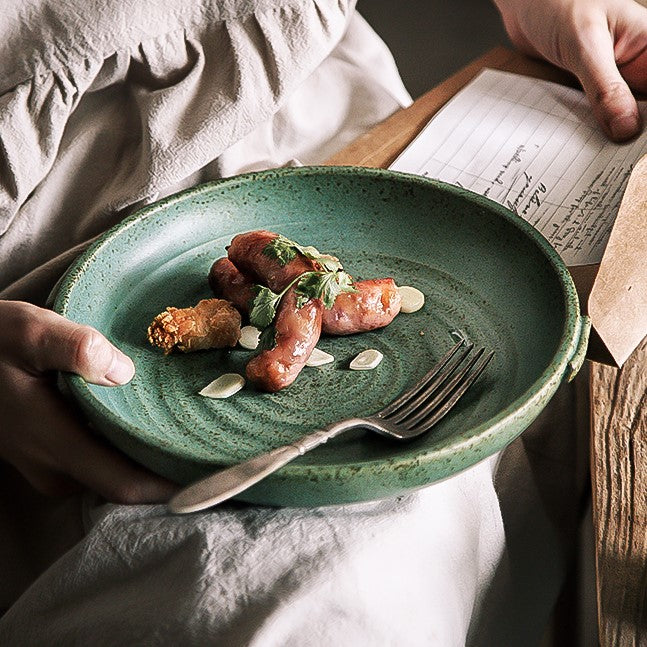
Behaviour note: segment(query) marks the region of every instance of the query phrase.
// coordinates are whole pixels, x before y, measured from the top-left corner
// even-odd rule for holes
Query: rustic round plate
[[[510,211],[482,197],[436,181],[389,171],[354,168],[306,167],[249,174],[199,186],[145,208],[105,234],[83,254],[65,276],[56,297],[55,310],[70,319],[92,325],[133,358],[137,374],[129,385],[113,388],[92,385],[71,374],[64,379],[94,427],[125,453],[157,472],[183,483],[287,442],[328,422],[375,412],[422,376],[460,335],[497,353],[489,368],[457,406],[431,433],[406,444],[397,444],[359,430],[308,453],[240,496],[241,500],[276,505],[320,505],[382,498],[431,483],[468,467],[506,446],[538,415],[565,376],[579,363],[583,324],[572,279],[560,259],[539,233]],[[304,370],[292,387],[273,395],[245,389],[227,400],[211,400],[198,395],[199,390],[223,372],[242,371],[252,352],[241,349],[164,355],[146,342],[146,328],[155,315],[169,305],[185,307],[209,296],[208,269],[236,233],[260,228],[268,229],[338,256],[355,278],[392,276],[399,285],[414,285],[426,294],[425,308],[413,314],[401,314],[384,330],[343,338],[321,338],[319,346],[336,357],[334,364]],[[364,348],[378,348],[385,358],[375,371],[349,371],[349,361]]]

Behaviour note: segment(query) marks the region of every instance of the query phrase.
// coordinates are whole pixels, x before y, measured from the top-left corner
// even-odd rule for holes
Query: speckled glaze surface
[[[73,320],[94,326],[134,359],[137,374],[129,385],[113,388],[90,385],[75,375],[64,375],[67,385],[94,428],[127,454],[157,472],[183,483],[284,443],[334,420],[375,412],[414,382],[454,343],[455,332],[497,352],[487,371],[449,416],[426,436],[401,445],[359,430],[308,453],[239,497],[244,501],[274,505],[321,505],[384,498],[440,480],[468,467],[506,446],[534,420],[564,378],[580,365],[585,328],[570,275],[555,252],[537,232],[511,212],[482,197],[432,180],[388,171],[356,168],[304,167],[256,173],[199,186],[145,208],[105,234],[67,272],[56,295],[55,310]],[[210,295],[206,277],[213,261],[222,256],[233,234],[262,227],[339,256],[355,278],[391,276],[401,285],[411,284],[426,293],[426,305],[416,313],[399,315],[389,327],[376,332],[342,338],[322,338],[318,346],[336,357],[334,364],[305,369],[293,386],[277,394],[265,394],[247,388],[225,401],[200,397],[197,391],[224,372],[242,372],[252,352],[240,348],[164,356],[146,342],[146,328],[154,316],[169,305],[184,307]],[[384,361],[374,371],[349,371],[349,360],[366,347],[383,351]]]

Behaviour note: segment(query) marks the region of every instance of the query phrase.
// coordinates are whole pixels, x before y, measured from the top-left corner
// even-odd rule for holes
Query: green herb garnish
[[[256,285],[257,293],[251,303],[250,316],[250,323],[261,330],[270,325],[274,318],[281,298],[284,294],[285,290],[279,294],[274,293],[272,290],[264,286]]]
[[[262,330],[270,326],[275,317],[281,299],[290,288],[295,285],[297,307],[301,309],[310,299],[321,299],[326,308],[331,308],[337,296],[343,292],[355,292],[351,277],[344,271],[340,262],[336,257],[321,253],[313,246],[304,246],[279,235],[264,247],[263,253],[276,260],[281,266],[285,266],[299,254],[314,261],[322,269],[303,273],[297,277],[278,294],[267,287],[256,285],[257,291],[250,308],[250,323]]]
[[[264,254],[278,261],[281,266],[285,266],[296,257],[298,253],[314,261],[324,270],[332,272],[341,270],[343,269],[339,259],[331,255],[321,253],[314,246],[302,246],[295,242],[279,234],[275,239],[270,242],[263,250]]]
[[[343,292],[356,292],[352,284],[352,279],[345,271],[321,271],[305,272],[298,276],[279,293],[274,292],[265,286],[256,286],[257,290],[256,296],[253,300],[250,312],[250,323],[260,329],[266,328],[273,321],[281,299],[290,288],[295,284],[296,304],[299,309],[311,299],[321,299],[326,308],[331,308],[337,296]]]
[[[335,300],[340,293],[345,292],[354,292],[357,290],[353,287],[351,278],[346,272],[340,271],[324,271],[320,272],[311,272],[302,274],[296,286],[297,302],[299,308],[312,298],[317,298],[322,300],[325,308],[330,309],[334,304]]]
[[[269,325],[262,330],[259,339],[259,344],[258,348],[261,350],[270,350],[276,346],[276,333],[274,325]]]

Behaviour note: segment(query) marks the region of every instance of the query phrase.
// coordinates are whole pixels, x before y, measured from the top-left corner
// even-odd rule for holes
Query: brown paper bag
[[[588,300],[588,310],[592,323],[592,336],[589,357],[621,367],[647,334],[647,154],[636,163],[629,179],[610,238],[595,278]]]

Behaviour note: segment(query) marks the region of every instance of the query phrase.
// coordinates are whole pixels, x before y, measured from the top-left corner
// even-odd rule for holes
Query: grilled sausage
[[[262,391],[276,392],[290,385],[296,378],[302,369],[319,339],[321,331],[323,305],[319,299],[311,299],[299,309],[296,305],[295,288],[290,288],[281,300],[274,323],[275,335],[275,344],[274,348],[263,351],[248,362],[246,369],[246,378]]]
[[[376,329],[388,325],[400,311],[401,298],[394,280],[390,278],[359,281],[353,284],[357,292],[342,293],[337,298],[332,308],[323,310],[322,333],[334,335],[347,335]],[[210,271],[209,282],[215,294],[232,301],[242,314],[248,313],[250,300],[254,294],[253,281],[240,272],[235,265],[225,258],[215,262]]]
[[[382,278],[360,281],[353,284],[358,292],[346,292],[338,295],[332,308],[324,309],[322,327],[323,332],[333,335],[346,335],[368,331],[383,327],[389,324],[400,311],[401,297],[393,278]]]
[[[253,281],[239,271],[237,268],[227,257],[223,257],[214,262],[210,270],[208,279],[210,287],[216,296],[227,300],[233,303],[236,308],[243,314],[248,314],[250,308],[250,304],[255,295],[255,290]]]
[[[257,230],[240,234],[233,238],[227,250],[230,261],[244,274],[248,276],[256,283],[265,285],[275,292],[280,292],[293,280],[303,273],[310,271],[315,271],[319,268],[315,262],[299,254],[285,265],[281,265],[279,261],[266,253],[268,245],[277,238],[278,234],[263,230]]]

